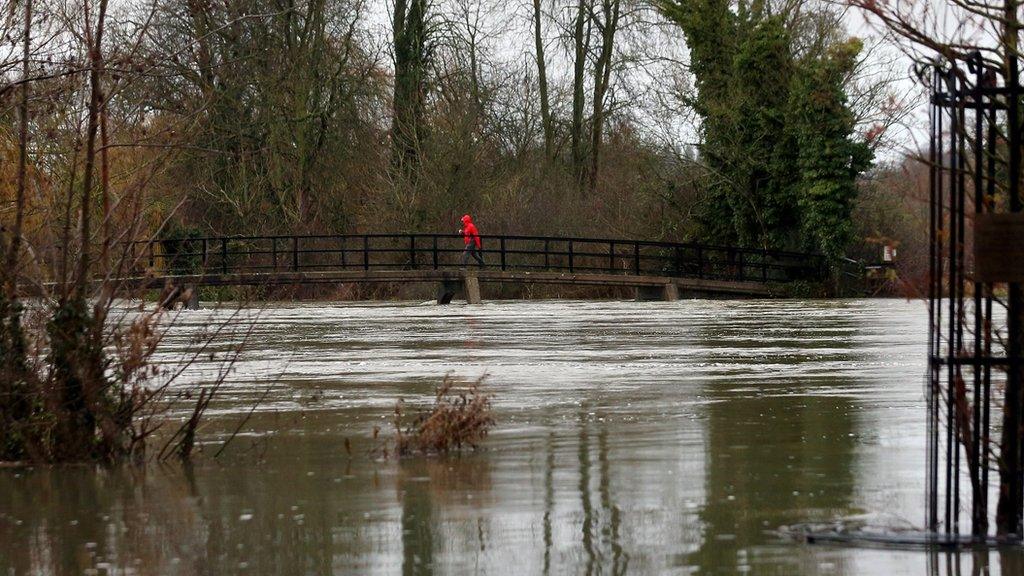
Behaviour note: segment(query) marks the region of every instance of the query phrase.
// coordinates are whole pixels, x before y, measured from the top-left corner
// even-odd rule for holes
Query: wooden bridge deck
[[[440,282],[439,301],[449,300],[456,289],[463,290],[468,301],[479,301],[479,283],[519,283],[635,287],[640,297],[674,299],[677,293],[740,296],[770,296],[769,285],[823,278],[826,273],[825,261],[820,255],[695,244],[637,241],[633,240],[518,236],[484,236],[482,254],[488,266],[460,269],[463,248],[460,236],[433,234],[371,234],[367,235],[226,237],[144,241],[127,245],[128,259],[133,265],[120,281],[126,289],[160,289],[166,286],[213,286],[331,284],[374,282]]]
[[[453,270],[377,270],[297,272],[184,274],[125,278],[120,281],[128,289],[160,289],[169,283],[176,286],[244,286],[366,283],[395,282],[463,282],[466,277],[475,278],[482,283],[510,283],[649,288],[660,288],[674,284],[680,291],[709,294],[753,296],[771,296],[768,285],[761,282],[720,280],[663,276],[529,271],[505,271],[484,269],[463,271]]]

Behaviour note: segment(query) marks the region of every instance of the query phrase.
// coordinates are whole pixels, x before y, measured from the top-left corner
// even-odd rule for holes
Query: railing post
[[[410,241],[409,247],[410,265],[412,269],[417,267],[416,261],[415,244],[415,235],[410,235],[409,239]]]
[[[299,271],[299,253],[298,249],[299,241],[299,236],[293,236],[292,241],[292,267],[293,271]]]
[[[438,240],[438,238],[436,235],[432,237],[432,257],[433,269],[437,270],[439,266]]]
[[[574,258],[573,241],[569,239],[568,244],[568,264],[569,272],[573,274],[574,268]]]
[[[640,246],[639,242],[634,242],[634,270],[636,275],[640,275]]]
[[[273,271],[277,272],[278,262],[277,237],[272,237],[272,261]]]
[[[148,245],[149,261],[149,268],[155,268],[155,259],[154,246],[154,242],[151,240]]]
[[[504,271],[506,270],[506,247],[505,238],[504,236],[499,239],[500,250],[500,254],[501,270]]]
[[[221,250],[222,264],[221,269],[223,274],[228,274],[228,261],[227,244],[228,242],[227,238],[221,238]]]
[[[341,241],[340,248],[341,262],[341,266],[344,270],[347,266],[346,257],[346,237],[341,235],[340,240]]]
[[[365,235],[363,237],[363,266],[364,270],[369,271],[369,236]]]
[[[615,242],[609,242],[609,273],[614,273],[615,271],[614,259],[615,253]]]
[[[208,263],[208,241],[205,237],[202,241],[202,267],[204,271],[207,267]]]
[[[546,270],[550,268],[549,255],[550,257],[550,242],[547,238],[544,241],[544,266]]]

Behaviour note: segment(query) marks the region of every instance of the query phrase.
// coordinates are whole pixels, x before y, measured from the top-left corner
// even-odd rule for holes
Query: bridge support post
[[[678,285],[673,282],[669,282],[671,283],[666,284],[664,290],[664,301],[673,302],[679,300],[679,294]]]
[[[469,275],[467,274],[464,279],[464,290],[467,304],[481,304],[481,296],[479,279],[474,275]]]
[[[677,285],[673,282],[658,286],[637,286],[636,301],[640,302],[647,301],[677,301],[679,298],[679,293]]]
[[[457,295],[464,295],[467,304],[481,304],[481,299],[480,284],[477,275],[465,274],[461,277],[451,278],[445,278],[439,281],[436,301],[438,305],[448,305]]]
[[[185,308],[189,310],[197,310],[200,308],[199,299],[199,289],[197,285],[185,285],[185,289],[183,294],[187,296],[187,300],[185,302]]]

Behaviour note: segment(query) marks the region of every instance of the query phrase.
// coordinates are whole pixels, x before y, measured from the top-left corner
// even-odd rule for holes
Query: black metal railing
[[[217,274],[355,270],[455,269],[461,267],[464,247],[461,235],[439,234],[366,234],[362,235],[301,235],[212,237],[139,241],[129,245],[132,261],[137,263],[134,273],[175,274]],[[606,239],[503,235],[481,237],[483,246],[480,252],[488,269],[507,271],[545,271],[575,273],[683,277],[740,281],[779,282],[823,279],[828,272],[824,257],[813,254],[697,244]]]

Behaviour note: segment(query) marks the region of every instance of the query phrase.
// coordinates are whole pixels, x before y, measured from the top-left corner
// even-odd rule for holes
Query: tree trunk
[[[593,101],[591,160],[591,168],[588,177],[589,189],[592,194],[596,191],[599,172],[604,120],[604,105],[609,85],[614,49],[614,39],[617,31],[620,13],[620,0],[603,0],[602,9],[604,21],[601,27],[601,50],[595,65]]]
[[[391,131],[393,151],[392,164],[404,174],[412,174],[417,163],[423,134],[422,122],[425,92],[427,21],[428,0],[395,0],[393,27],[393,43],[395,55],[395,71],[392,127]]]
[[[542,23],[541,0],[533,0],[534,14],[534,32],[536,59],[538,71],[538,77],[540,96],[540,104],[543,129],[545,156],[550,160],[554,155],[554,129],[550,109],[547,74],[542,33]]]
[[[108,109],[106,99],[103,99],[100,111],[100,160],[102,208],[103,225],[101,253],[100,259],[102,272],[106,275],[110,269],[109,253],[111,241],[111,208],[109,188],[108,125]]]
[[[585,103],[584,86],[587,50],[589,43],[588,35],[585,25],[587,21],[589,12],[587,0],[578,0],[577,12],[574,25],[574,37],[573,106],[571,129],[571,159],[578,190],[582,190],[584,168],[583,139],[583,116]]]
[[[2,289],[6,290],[8,299],[13,300],[17,298],[19,256],[23,231],[27,183],[27,148],[29,135],[28,130],[28,101],[30,86],[28,80],[30,72],[30,53],[33,0],[27,0],[25,7],[22,72],[23,80],[19,110],[19,148],[17,182],[15,201],[15,218],[9,246],[0,234],[0,247],[6,248],[4,273]],[[0,321],[7,321],[4,317]]]
[[[1009,364],[1005,389],[999,472],[1000,477],[999,496],[996,514],[996,526],[998,535],[1021,534],[1021,498],[1024,491],[1021,474],[1022,459],[1021,448],[1023,400],[1022,385],[1024,370],[1020,363],[1024,357],[1024,288],[1020,283],[1010,283],[1008,292],[1007,341],[1007,357]],[[1019,86],[1018,45],[1019,24],[1017,18],[1018,0],[1007,0],[1005,6],[1004,36],[1002,48],[1005,52],[1008,84],[1014,87]],[[1021,197],[1021,143],[1018,129],[1010,128],[1009,191],[1010,208],[1012,212],[1020,212],[1024,206]],[[1008,98],[1008,121],[1018,126],[1020,122],[1019,98]]]
[[[100,73],[104,64],[101,47],[106,12],[108,0],[100,0],[95,36],[89,43],[89,51],[90,69],[89,73],[90,93],[84,165],[81,228],[81,242],[76,290],[81,298],[85,296],[89,283],[91,224],[91,202],[96,159],[96,142],[99,125],[100,110],[104,99],[101,86]]]

